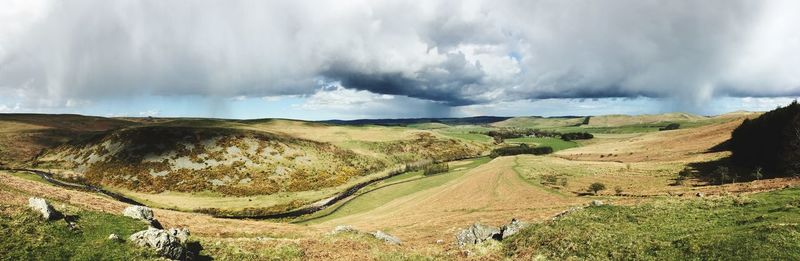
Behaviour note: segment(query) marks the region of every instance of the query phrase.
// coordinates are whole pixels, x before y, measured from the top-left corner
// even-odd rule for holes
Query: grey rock
[[[369,233],[377,239],[382,240],[390,244],[397,245],[398,245],[402,243],[400,239],[396,237],[386,233],[382,231],[376,231],[372,233]]]
[[[141,206],[129,206],[123,210],[123,215],[132,218],[150,222],[151,221],[155,220],[153,212],[149,207]]]
[[[153,228],[149,228],[146,230],[140,231],[130,236],[129,240],[134,244],[144,247],[150,248],[156,251],[160,256],[175,260],[183,259],[187,256],[188,252],[185,244],[181,243],[181,240],[172,234],[171,231]]]
[[[63,215],[52,207],[45,199],[34,197],[29,198],[29,202],[28,206],[32,209],[42,214],[43,219],[48,220],[55,220],[59,219],[63,217]]]
[[[117,234],[113,234],[113,233],[108,236],[108,240],[115,241],[119,241],[120,239],[120,238]]]
[[[484,225],[479,223],[475,223],[467,228],[461,231],[456,235],[456,239],[459,246],[464,246],[470,244],[478,244],[487,240],[492,239],[501,239],[502,237],[500,228]]]
[[[697,197],[701,197],[701,198],[705,196],[705,194],[701,192],[698,192],[694,195]]]
[[[513,220],[508,224],[503,226],[501,230],[501,239],[505,239],[513,235],[518,233],[521,230],[528,226],[529,224],[519,221],[515,219],[511,219]]]
[[[340,226],[336,226],[332,232],[332,234],[349,233],[359,233],[359,231],[351,226],[349,225],[338,225]]]
[[[190,235],[189,229],[185,228],[179,228],[181,229],[172,228],[167,230],[171,235],[175,237],[179,240],[181,244],[186,244]]]
[[[600,200],[594,200],[591,202],[591,206],[600,206],[604,205],[604,202]]]
[[[583,209],[582,207],[574,207],[567,210],[561,212],[552,217],[551,220],[555,221],[560,219],[572,213],[579,211]]]

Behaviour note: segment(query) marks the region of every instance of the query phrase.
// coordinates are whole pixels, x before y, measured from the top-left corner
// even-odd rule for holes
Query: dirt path
[[[528,183],[520,178],[513,168],[515,164],[515,157],[501,157],[476,168],[459,178],[440,186],[395,199],[384,205],[369,211],[325,222],[316,226],[329,227],[342,224],[348,224],[364,230],[385,230],[413,243],[429,244],[441,239],[450,242],[458,229],[465,227],[474,222],[481,222],[494,225],[506,223],[513,218],[525,220],[535,220],[547,217],[564,209],[571,205],[581,204],[588,200],[556,194]]]

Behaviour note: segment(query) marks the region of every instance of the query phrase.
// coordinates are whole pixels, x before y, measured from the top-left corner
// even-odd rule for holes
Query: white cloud
[[[410,2],[406,1],[200,1],[8,0],[0,11],[0,96],[13,97],[26,108],[58,108],[84,106],[90,101],[136,95],[218,97],[226,103],[256,96],[270,102],[282,96],[309,97],[308,108],[360,108],[365,110],[392,105],[408,108],[402,103],[423,104],[439,113],[450,111],[441,107],[489,104],[547,98],[664,97],[700,106],[719,96],[791,96],[800,93],[800,34],[795,28],[800,21],[798,1],[651,1],[631,0],[609,1],[466,1],[444,0]],[[342,82],[342,89],[319,91],[319,82]]]

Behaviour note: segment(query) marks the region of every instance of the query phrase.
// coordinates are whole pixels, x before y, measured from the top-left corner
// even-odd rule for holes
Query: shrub
[[[423,174],[427,176],[434,175],[439,173],[443,173],[449,171],[449,167],[447,163],[443,162],[444,163],[435,163],[423,166]]]
[[[606,189],[606,186],[602,183],[596,182],[594,183],[593,183],[589,186],[588,191],[593,192],[596,196],[598,193],[598,192]]]
[[[549,154],[553,152],[552,148],[547,146],[531,147],[524,143],[517,146],[504,147],[495,149],[491,152],[490,157],[494,158],[500,156],[506,156],[523,154],[527,154],[540,155]]]
[[[680,124],[676,123],[671,123],[663,127],[659,128],[659,131],[674,130],[678,129],[680,128]]]
[[[573,132],[575,133],[567,133],[561,134],[561,139],[565,141],[577,140],[592,139],[593,135],[589,133],[583,132],[584,133],[577,132]]]

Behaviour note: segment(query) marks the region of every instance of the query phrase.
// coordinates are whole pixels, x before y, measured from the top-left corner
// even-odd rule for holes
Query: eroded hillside
[[[149,125],[124,129],[75,140],[52,149],[37,159],[36,168],[56,169],[62,178],[80,180],[97,185],[117,187],[141,192],[156,193],[166,191],[189,192],[210,191],[239,196],[272,194],[278,192],[292,192],[312,190],[342,185],[353,179],[383,170],[396,164],[402,164],[422,160],[447,160],[474,156],[482,153],[481,148],[451,139],[442,139],[427,133],[417,133],[413,139],[404,140],[365,142],[359,146],[371,153],[361,153],[326,142],[314,141],[278,133],[239,128]]]

